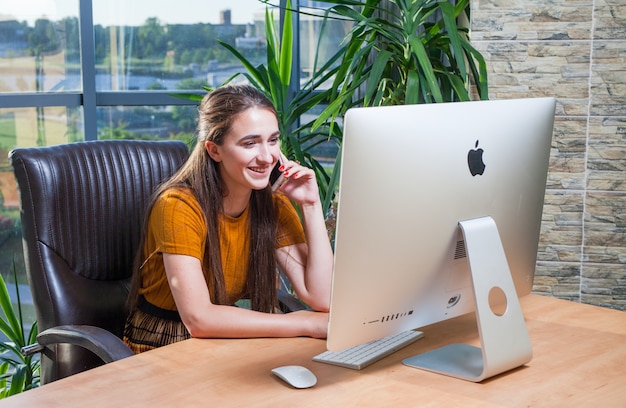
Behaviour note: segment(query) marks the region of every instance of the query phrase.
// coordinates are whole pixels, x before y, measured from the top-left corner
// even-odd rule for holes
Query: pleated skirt
[[[146,311],[146,307],[140,303],[139,307],[134,310],[128,318],[126,322],[124,334],[124,341],[129,347],[136,354],[173,343],[188,339],[191,337],[185,326],[174,311],[175,315],[163,316],[157,316]]]

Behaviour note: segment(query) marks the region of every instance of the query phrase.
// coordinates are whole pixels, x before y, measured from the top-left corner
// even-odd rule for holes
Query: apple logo
[[[451,308],[455,306],[459,303],[461,296],[461,294],[460,293],[453,296],[449,299],[447,304],[447,308]]]
[[[468,154],[468,161],[469,169],[473,177],[474,176],[479,175],[483,175],[486,166],[483,160],[483,155],[484,151],[482,148],[478,148],[479,141],[477,140],[475,144],[476,149],[470,150]]]

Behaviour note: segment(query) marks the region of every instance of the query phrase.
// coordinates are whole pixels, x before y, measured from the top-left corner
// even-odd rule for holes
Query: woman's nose
[[[272,153],[272,149],[268,146],[262,146],[259,151],[258,158],[259,160],[265,162],[272,163],[275,161],[275,157]]]

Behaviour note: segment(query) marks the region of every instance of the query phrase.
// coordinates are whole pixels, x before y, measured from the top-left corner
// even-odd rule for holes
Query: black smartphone
[[[278,169],[282,166],[282,161],[279,159],[274,167],[271,172],[270,177],[270,183],[272,192],[275,192],[283,183],[285,179],[283,175],[283,172]]]

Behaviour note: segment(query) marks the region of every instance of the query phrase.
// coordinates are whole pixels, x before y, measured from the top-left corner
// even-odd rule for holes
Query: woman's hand
[[[303,310],[289,313],[285,316],[299,319],[303,322],[306,328],[305,335],[309,337],[321,339],[325,339],[327,336],[329,313],[315,312]]]
[[[287,160],[283,155],[283,164],[281,170],[286,180],[279,189],[291,200],[301,205],[314,204],[320,201],[319,191],[315,174],[313,170],[300,164],[295,161]]]

